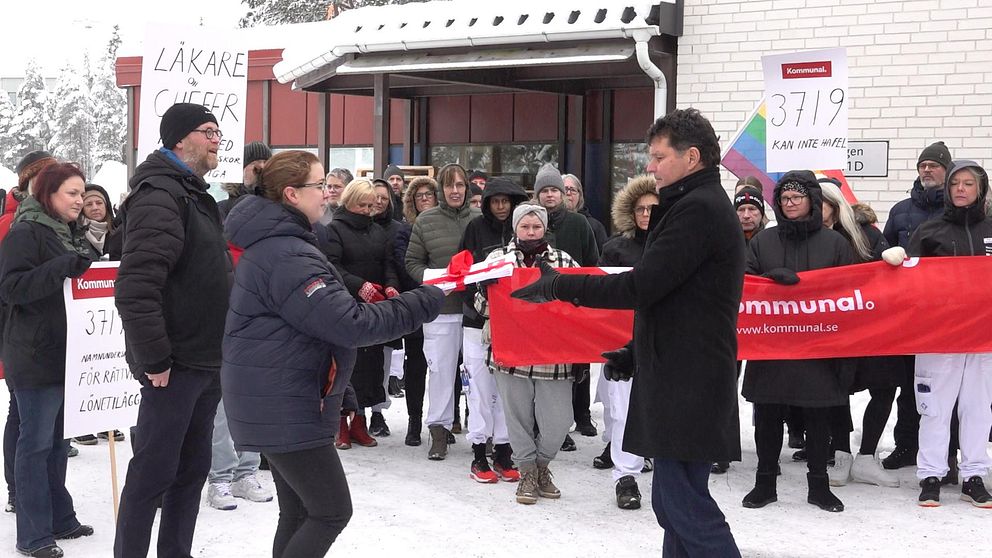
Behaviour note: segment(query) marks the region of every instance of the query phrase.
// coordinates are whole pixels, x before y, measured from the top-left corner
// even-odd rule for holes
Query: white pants
[[[389,381],[391,370],[391,366],[392,354],[394,351],[391,347],[385,346],[383,347],[384,357],[384,363],[383,386],[385,397],[385,401],[372,407],[372,411],[381,413],[384,410],[390,408],[391,404],[391,398],[389,392]]]
[[[613,422],[613,418],[611,410],[608,382],[602,372],[602,364],[590,364],[590,375],[598,371],[598,377],[594,399],[594,403],[602,403],[603,407],[603,416],[604,424],[601,435],[603,442],[609,443],[611,441]]]
[[[441,314],[433,321],[423,325],[424,339],[423,351],[428,365],[428,401],[427,426],[441,425],[450,430],[454,420],[454,383],[459,353],[462,345],[462,314]]]
[[[606,381],[612,418],[612,426],[610,434],[611,448],[611,458],[614,464],[612,472],[613,480],[617,481],[620,477],[631,475],[635,477],[639,476],[644,466],[644,458],[627,452],[622,449],[631,391],[632,380],[628,381]]]
[[[948,473],[948,451],[951,415],[956,401],[958,406],[960,448],[962,457],[959,470],[962,481],[974,476],[985,476],[992,465],[987,449],[989,431],[992,424],[992,353],[973,354],[923,354],[916,357],[915,377],[917,409],[921,416],[919,431],[919,450],[917,458],[917,477],[923,479],[930,477],[942,477]]]
[[[497,387],[495,377],[486,364],[488,346],[482,342],[482,329],[465,327],[463,331],[462,353],[464,365],[469,376],[469,392],[466,398],[468,407],[468,429],[467,440],[472,444],[484,444],[490,436],[495,444],[510,443],[508,435],[502,400]]]
[[[404,370],[403,366],[405,359],[405,349],[394,349],[391,354],[391,358],[387,358],[386,361],[388,367],[388,375],[396,377],[399,379],[403,379],[404,375]]]

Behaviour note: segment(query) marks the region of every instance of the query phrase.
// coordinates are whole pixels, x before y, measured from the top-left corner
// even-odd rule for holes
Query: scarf
[[[542,253],[547,249],[548,245],[547,241],[543,238],[539,239],[523,240],[516,240],[515,244],[517,249],[524,255],[524,264],[528,267],[533,267],[537,256]]]
[[[109,223],[96,221],[83,217],[82,222],[85,232],[86,239],[96,248],[99,253],[104,254],[104,243],[110,227]]]
[[[74,252],[87,257],[93,258],[92,250],[88,247],[82,236],[75,234],[75,223],[70,225],[54,218],[44,211],[40,203],[34,197],[28,196],[20,203],[14,218],[14,223],[25,221],[31,221],[36,222],[53,230],[63,246],[69,252]]]

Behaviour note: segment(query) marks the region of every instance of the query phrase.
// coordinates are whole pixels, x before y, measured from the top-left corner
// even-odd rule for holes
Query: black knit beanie
[[[189,103],[177,103],[170,107],[162,117],[160,125],[160,135],[164,148],[173,149],[176,144],[201,125],[208,122],[219,124],[216,118],[205,106]]]
[[[945,170],[949,169],[952,161],[950,151],[942,141],[938,141],[928,146],[922,151],[918,160],[918,165],[925,161],[932,161],[941,165]]]

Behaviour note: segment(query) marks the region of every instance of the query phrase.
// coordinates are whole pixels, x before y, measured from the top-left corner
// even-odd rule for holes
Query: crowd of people
[[[987,172],[975,161],[955,160],[940,141],[922,150],[910,198],[895,205],[882,232],[869,205],[848,203],[838,182],[801,169],[781,176],[767,205],[760,181],[744,176],[729,199],[720,182],[718,141],[710,123],[696,110],[678,110],[656,121],[648,131],[649,165],[614,195],[611,232],[586,209],[581,179],[544,163],[534,177],[532,194],[514,179],[447,164],[431,176],[409,176],[392,164],[378,177],[354,177],[350,169],[325,169],[314,154],[293,150],[276,153],[259,141],[245,145],[243,182],[223,185],[230,198],[215,202],[203,177],[215,167],[222,134],[214,115],[202,106],[179,103],[162,115],[162,146],[136,168],[126,200],[116,209],[102,187],[87,183],[78,167],[38,151],[23,157],[0,220],[0,301],[3,305],[3,366],[11,396],[3,444],[8,511],[17,514],[16,550],[27,556],[62,557],[59,541],[92,535],[93,527],[77,520],[65,480],[71,445],[62,435],[65,365],[64,278],[81,276],[96,259],[120,260],[115,296],[125,331],[128,364],[143,388],[137,423],[130,433],[133,450],[121,499],[113,555],[122,558],[148,555],[155,516],[159,513],[158,556],[189,556],[204,484],[207,506],[234,511],[240,499],[278,504],[273,557],[324,556],[352,516],[351,499],[339,453],[395,433],[382,412],[402,397],[408,414],[404,444],[420,447],[427,425],[427,460],[444,460],[458,433],[473,447],[467,473],[478,483],[516,482],[515,501],[525,505],[562,497],[551,468],[558,452],[576,450],[570,432],[595,437],[589,363],[539,363],[509,368],[493,361],[487,281],[449,292],[423,283],[427,270],[445,269],[456,254],[468,252],[475,263],[508,257],[519,267],[539,268],[540,278],[512,295],[531,304],[565,299],[578,306],[635,310],[631,343],[608,352],[594,392],[603,407],[605,448],[590,465],[611,470],[617,507],[641,508],[640,476],[653,471],[650,489],[667,556],[740,556],[730,529],[706,484],[741,458],[738,392],[752,404],[757,467],[754,486],[742,506],[756,509],[775,503],[784,442],[807,464],[808,503],[832,513],[845,510],[833,488],[852,482],[898,487],[892,470],[916,465],[922,506],[939,506],[941,486],[961,484],[961,498],[979,507],[992,508],[983,479],[992,465],[987,449],[992,423],[992,356],[986,353],[738,362],[736,324],[745,273],[796,285],[799,272],[882,260],[898,266],[908,257],[992,255]],[[858,452],[852,456],[850,395],[869,391]],[[894,403],[897,407],[896,448],[883,460],[877,448]],[[629,267],[631,271],[606,276],[558,275],[555,267]],[[270,469],[276,495],[259,480],[259,468]],[[98,443],[99,434],[75,438],[78,444]]]

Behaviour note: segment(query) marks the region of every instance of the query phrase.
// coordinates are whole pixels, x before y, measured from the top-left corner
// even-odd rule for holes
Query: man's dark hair
[[[719,139],[709,121],[696,109],[677,109],[655,121],[649,129],[647,135],[648,144],[660,138],[667,138],[670,145],[679,153],[683,153],[691,147],[695,147],[699,150],[701,157],[701,162],[704,167],[716,167],[720,162],[720,154]]]

